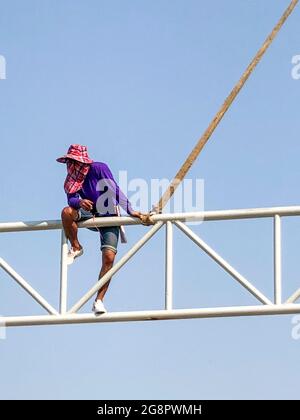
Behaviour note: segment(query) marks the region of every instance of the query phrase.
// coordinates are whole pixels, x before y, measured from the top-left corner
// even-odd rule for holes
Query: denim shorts
[[[107,227],[97,227],[87,228],[90,230],[100,233],[101,249],[102,252],[105,249],[109,249],[117,253],[117,250],[119,235],[120,228],[117,226],[109,226]],[[78,211],[79,215],[77,221],[85,221],[90,219],[94,217],[92,213],[83,209],[79,209]]]

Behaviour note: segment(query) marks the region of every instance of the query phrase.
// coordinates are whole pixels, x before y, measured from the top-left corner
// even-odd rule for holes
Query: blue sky
[[[64,167],[55,161],[72,142],[86,144],[93,159],[108,162],[114,173],[126,169],[130,178],[171,178],[175,173],[287,5],[288,1],[235,0],[208,2],[197,0],[122,0],[102,1],[0,0],[0,52],[7,60],[7,80],[0,80],[1,194],[0,221],[58,219],[65,200],[63,189]],[[298,376],[300,342],[291,338],[291,316],[73,326],[35,327],[8,329],[6,340],[0,341],[0,398],[91,398],[96,399],[137,398],[299,398]],[[291,77],[292,57],[300,53],[298,7],[216,131],[189,176],[205,179],[205,206],[206,210],[287,205],[297,205],[299,201],[299,102],[300,82]],[[176,308],[255,304],[255,300],[177,231],[175,235],[174,302]],[[195,226],[195,231],[265,293],[272,297],[272,224],[270,220],[209,223]],[[164,298],[163,231],[115,277],[107,296],[106,305],[112,311],[162,308]],[[56,306],[58,302],[59,278],[59,232],[0,234],[0,255]],[[86,255],[70,268],[69,304],[73,303],[95,282],[100,262],[98,238],[91,232],[80,231]],[[300,222],[296,217],[283,222],[283,267],[284,297],[288,297],[299,285]],[[4,315],[40,314],[40,308],[1,271],[0,313]],[[128,228],[129,244],[120,246],[120,256],[146,231],[144,227]]]

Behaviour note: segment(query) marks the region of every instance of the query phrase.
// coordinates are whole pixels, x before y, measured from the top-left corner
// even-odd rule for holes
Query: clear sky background
[[[66,169],[55,161],[72,142],[86,144],[93,159],[108,162],[115,174],[127,169],[129,178],[171,178],[175,173],[289,2],[285,0],[219,0],[212,2],[197,0],[54,0],[0,0],[0,53],[7,59],[7,80],[0,80],[1,198],[0,221],[58,219],[66,198],[62,187]],[[0,398],[166,399],[195,398],[299,398],[300,340],[292,340],[292,316],[245,318],[17,328],[7,330],[7,340],[0,340]],[[299,167],[300,145],[299,99],[300,82],[291,78],[292,57],[300,52],[299,6],[226,116],[190,173],[190,177],[205,179],[205,209],[210,210],[299,204]],[[174,306],[179,308],[256,304],[256,300],[180,233],[175,231]],[[207,223],[193,227],[195,231],[267,295],[273,297],[272,220]],[[161,309],[164,301],[164,233],[160,232],[114,279],[106,299],[106,305],[110,311]],[[59,231],[47,232],[0,234],[0,255],[57,307],[59,286]],[[70,270],[69,305],[75,302],[96,280],[100,263],[98,237],[89,230],[79,234],[87,252]],[[283,292],[286,299],[300,284],[299,256],[300,244],[300,221],[295,218],[283,222]],[[0,313],[6,316],[44,313],[4,272],[0,272]],[[128,228],[129,244],[120,246],[120,256],[145,232],[145,227]],[[91,301],[83,309],[91,311]]]

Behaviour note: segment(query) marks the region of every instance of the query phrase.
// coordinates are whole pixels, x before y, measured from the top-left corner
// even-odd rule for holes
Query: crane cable
[[[192,166],[217,127],[241,90],[250,76],[277,35],[285,22],[294,10],[299,0],[292,0],[292,1],[286,10],[251,62],[217,113],[183,164],[158,202],[153,208],[155,213],[161,213],[163,209],[171,198],[179,185],[185,177]],[[143,224],[154,224],[150,216],[154,213],[150,213],[144,216]]]

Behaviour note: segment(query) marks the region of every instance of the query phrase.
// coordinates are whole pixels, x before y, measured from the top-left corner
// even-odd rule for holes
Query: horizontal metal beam
[[[281,305],[240,306],[232,307],[206,308],[194,309],[155,310],[149,311],[113,312],[97,316],[93,314],[74,314],[58,315],[30,316],[4,317],[0,318],[0,324],[7,327],[20,326],[50,325],[67,324],[103,323],[116,322],[126,322],[164,320],[187,319],[225,317],[248,316],[273,315],[279,315],[296,314],[300,313],[300,304],[283,304]]]
[[[213,221],[230,220],[241,219],[264,218],[268,218],[276,216],[274,215],[285,216],[300,216],[300,206],[289,206],[287,207],[259,208],[241,209],[226,210],[208,211],[198,212],[176,213],[165,214],[155,215],[152,218],[154,222],[159,220],[164,221],[183,221],[181,222],[190,221]]]
[[[59,314],[22,278],[2,259],[0,259],[0,266],[9,274],[46,309],[53,314],[36,316],[12,316],[0,318],[0,324],[8,327],[14,326],[68,324],[112,322],[183,319],[202,318],[268,315],[300,314],[300,304],[291,303],[300,297],[300,288],[291,296],[286,303],[281,304],[277,298],[277,304],[273,305],[267,298],[259,299],[267,304],[256,306],[242,306],[192,309],[171,309],[170,305],[165,310],[117,312],[109,313],[99,316],[89,313],[84,314],[70,313],[63,313]],[[152,219],[155,224],[135,246],[113,267],[111,271],[98,282],[94,286],[70,311],[77,311],[107,279],[111,275],[117,271],[140,247],[144,243],[166,222],[175,222],[180,228],[181,222],[194,221],[209,221],[243,219],[274,218],[279,221],[280,217],[291,216],[300,216],[300,206],[261,208],[234,210],[226,210],[184,213],[160,214],[153,215]],[[61,220],[45,220],[47,221],[0,223],[0,232],[9,232],[62,229]],[[101,217],[94,220],[79,223],[80,228],[99,226],[140,225],[139,219],[130,217]],[[184,225],[184,232],[217,262],[244,285],[245,279],[239,275],[218,255]],[[279,271],[277,266],[277,293],[280,279],[278,275]],[[277,246],[280,242],[279,231],[277,225]]]
[[[300,216],[300,206],[290,206],[288,207],[258,208],[229,210],[208,211],[183,213],[166,213],[153,215],[151,219],[155,222],[164,221],[210,221],[227,220],[242,219],[263,218],[274,217],[275,215],[282,216]],[[0,232],[12,232],[31,231],[50,230],[61,229],[62,225],[60,220],[44,220],[46,221],[12,222],[8,222],[0,223]],[[102,217],[77,224],[81,228],[107,226],[134,225],[140,224],[140,220],[136,218],[125,216],[120,217]]]

